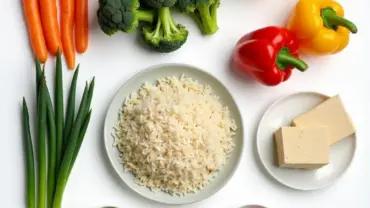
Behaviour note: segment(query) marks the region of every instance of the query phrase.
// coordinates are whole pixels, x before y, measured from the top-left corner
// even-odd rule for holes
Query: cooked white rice
[[[121,153],[120,158],[126,170],[131,171],[135,176],[138,183],[154,190],[162,190],[171,194],[184,195],[202,189],[215,175],[225,163],[234,146],[232,137],[235,133],[236,127],[234,120],[230,118],[228,106],[222,106],[217,97],[213,95],[209,86],[200,84],[190,78],[182,76],[183,77],[168,77],[158,80],[156,85],[145,84],[136,92],[127,97],[124,105],[120,112],[120,118],[115,128],[115,144]]]

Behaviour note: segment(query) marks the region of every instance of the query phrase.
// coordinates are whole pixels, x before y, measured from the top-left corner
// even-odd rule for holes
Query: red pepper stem
[[[278,54],[276,63],[278,67],[282,70],[283,70],[288,66],[293,66],[298,69],[298,70],[303,72],[304,71],[308,68],[308,65],[303,61],[293,56],[289,53],[288,54],[285,50],[281,50]]]

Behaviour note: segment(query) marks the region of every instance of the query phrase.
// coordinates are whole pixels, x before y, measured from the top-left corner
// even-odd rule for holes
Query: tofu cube
[[[284,168],[309,169],[316,169],[326,165],[329,163],[330,151],[329,139],[330,137],[329,132],[327,127],[321,126],[315,127],[282,127],[274,133],[274,136],[276,144],[278,161],[278,166]]]
[[[299,116],[292,121],[292,126],[326,126],[329,128],[330,138],[330,145],[337,143],[338,141],[355,133],[355,128],[352,122],[350,117],[346,111],[341,99],[339,95],[333,97],[328,99],[311,110]]]

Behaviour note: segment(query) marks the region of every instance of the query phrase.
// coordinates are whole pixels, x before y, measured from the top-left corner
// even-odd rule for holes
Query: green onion
[[[42,76],[41,65],[37,57],[35,58],[36,66],[36,94],[38,98],[39,93],[40,81],[41,83]]]
[[[26,166],[27,184],[26,199],[27,203],[26,203],[28,208],[35,208],[36,204],[35,185],[35,169],[34,158],[33,147],[30,129],[28,108],[24,97],[23,100],[23,123],[24,141],[25,145],[26,161]]]
[[[95,78],[94,76],[90,84],[88,94],[88,98],[86,110],[86,115],[89,112],[90,108],[93,95],[95,83]]]
[[[47,186],[47,151],[45,129],[46,131],[46,98],[45,79],[43,74],[40,84],[39,94],[38,101],[38,208],[45,208],[46,204]]]
[[[55,92],[55,110],[56,138],[56,167],[59,169],[62,158],[63,135],[64,117],[63,93],[63,76],[62,69],[61,54],[59,50],[58,51],[56,61],[56,71]]]
[[[33,208],[36,206],[39,208],[61,208],[62,199],[66,185],[82,144],[91,118],[91,112],[90,108],[92,100],[95,83],[95,76],[91,82],[86,84],[76,117],[75,114],[76,89],[79,70],[79,64],[77,67],[72,80],[68,98],[66,117],[64,119],[63,82],[61,55],[58,50],[56,63],[55,94],[55,108],[53,108],[53,104],[48,87],[46,83],[45,72],[45,64],[42,69],[39,59],[35,58],[36,66],[37,117],[37,126],[38,130],[37,141],[37,159],[34,159],[30,129],[28,111],[25,99],[23,97],[23,126],[25,145],[25,150],[27,158],[27,207]],[[36,179],[35,162],[32,160],[37,160],[38,170]],[[38,183],[36,191],[36,183]]]
[[[70,171],[70,166],[71,166],[74,153],[78,140],[79,134],[81,130],[81,126],[83,125],[84,116],[86,111],[86,107],[88,99],[87,95],[88,93],[88,85],[86,84],[85,88],[81,102],[76,119],[76,120],[72,128],[69,140],[64,155],[60,168],[57,183],[54,201],[54,208],[61,208],[62,199]]]
[[[69,175],[72,169],[76,159],[78,155],[78,153],[83,142],[86,131],[87,130],[91,115],[91,110],[89,110],[91,103],[92,100],[95,83],[95,77],[94,77],[90,84],[87,97],[88,97],[86,110],[87,108],[87,114],[81,129],[76,146],[76,147],[73,154],[72,162],[69,169],[70,169],[68,176],[69,178]]]
[[[74,73],[69,93],[67,108],[65,125],[64,129],[63,148],[63,154],[65,151],[66,147],[68,143],[70,132],[72,128],[73,123],[75,114],[75,99],[76,91],[77,81],[79,70],[79,65],[78,65],[75,72]]]
[[[83,124],[81,128],[81,129],[76,146],[76,147],[73,154],[72,162],[69,169],[68,178],[72,170],[74,164],[78,155],[79,151],[84,139],[85,134],[87,130],[91,116],[91,109],[87,114]]]
[[[57,160],[56,153],[56,132],[55,117],[53,109],[53,107],[50,95],[47,85],[45,83],[46,93],[46,101],[47,111],[48,143],[48,179],[47,184],[48,182],[47,193],[47,207],[52,207],[53,200],[54,196],[56,179],[57,175],[57,171],[56,160]]]

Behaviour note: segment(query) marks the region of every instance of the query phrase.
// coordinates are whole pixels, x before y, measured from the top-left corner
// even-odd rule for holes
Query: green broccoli
[[[158,17],[156,26],[153,29],[153,26],[142,26],[141,34],[144,40],[150,47],[156,51],[164,53],[168,53],[176,50],[180,48],[186,41],[188,36],[188,32],[184,26],[175,23],[172,17],[169,7],[163,7],[158,10]]]
[[[164,7],[171,7],[175,5],[176,1],[177,0],[143,0],[144,3],[154,8],[158,9]]]
[[[220,4],[220,0],[177,0],[176,6],[181,12],[185,12],[189,14],[195,21],[198,25],[202,33],[206,35],[211,35],[217,32],[219,28],[218,29],[217,18],[217,10]]]
[[[152,23],[154,19],[154,11],[148,10],[138,10],[140,5],[138,0],[99,0],[99,8],[97,12],[98,22],[102,31],[108,35],[112,35],[118,31],[126,32],[129,33],[134,31],[137,27],[140,21]]]

